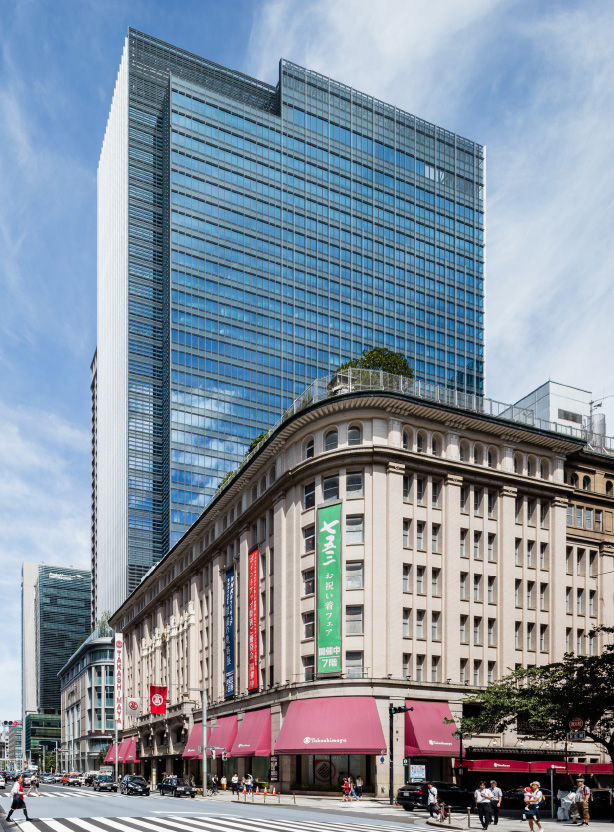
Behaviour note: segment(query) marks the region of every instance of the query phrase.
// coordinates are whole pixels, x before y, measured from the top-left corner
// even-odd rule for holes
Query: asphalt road
[[[14,813],[18,826],[6,823],[5,816],[10,806],[9,788],[0,794],[0,826],[4,830],[20,828],[24,832],[138,832],[318,832],[343,830],[359,826],[362,832],[402,832],[413,829],[422,832],[427,828],[423,822],[401,811],[374,810],[367,813],[357,803],[316,808],[287,804],[278,805],[230,802],[229,796],[196,799],[163,797],[153,792],[149,797],[127,796],[110,792],[95,792],[89,787],[70,787],[43,784],[40,788],[41,796],[25,796],[31,823],[26,823],[20,810]]]

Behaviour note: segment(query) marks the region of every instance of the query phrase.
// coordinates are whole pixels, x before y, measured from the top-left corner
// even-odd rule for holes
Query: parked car
[[[1,789],[5,789],[6,787],[6,781],[4,776],[2,775],[0,775],[0,787]]]
[[[93,787],[94,791],[104,791],[102,790],[118,792],[118,787],[111,775],[99,774],[94,777],[93,782]]]
[[[16,774],[15,772],[11,771],[7,772],[6,773],[6,777],[5,775],[6,782],[12,782],[15,780]]]
[[[128,795],[143,795],[148,796],[150,793],[150,787],[144,777],[132,774],[127,774],[122,780],[120,786],[120,793]]]
[[[525,805],[524,798],[525,791],[524,787],[518,787],[504,792],[502,796],[501,807],[505,809],[512,809],[523,810]],[[550,805],[551,792],[549,788],[540,787],[544,800],[542,799],[541,810],[550,810]]]
[[[589,811],[591,818],[600,819],[605,819],[614,820],[614,803],[611,802],[611,794],[610,789],[604,788],[591,788],[589,807]]]
[[[474,803],[474,796],[473,791],[462,789],[456,784],[439,781],[430,781],[438,790],[438,801],[453,808],[465,810]],[[404,810],[411,811],[416,807],[426,809],[428,801],[428,790],[426,782],[406,784],[399,789],[397,795],[397,803],[402,806]]]
[[[51,784],[56,782],[56,778],[55,775],[51,774],[44,774],[40,776],[40,782],[42,783]]]
[[[75,773],[70,773],[63,776],[61,781],[62,785],[71,786],[81,786],[81,778]]]
[[[166,777],[158,784],[158,790],[161,795],[169,794],[175,797],[180,797],[184,795],[193,798],[196,796],[196,788],[192,786],[188,780],[183,778],[179,778],[175,776],[169,776],[171,777]]]
[[[102,773],[99,771],[90,771],[85,773],[83,780],[85,786],[92,786],[95,777]]]

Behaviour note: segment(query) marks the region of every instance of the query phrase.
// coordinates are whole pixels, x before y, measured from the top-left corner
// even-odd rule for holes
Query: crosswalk
[[[111,818],[91,818],[47,819],[43,818],[32,821],[17,819],[17,827],[24,832],[325,832],[347,832],[349,824],[340,822],[287,820],[267,818],[255,819],[237,817],[233,815],[203,816],[171,814],[144,818],[125,817]],[[360,818],[354,818],[351,825],[363,832],[407,832],[407,830],[425,830],[424,826],[405,824],[399,825],[392,823],[362,823]]]
[[[63,791],[50,791],[40,790],[40,798],[59,798],[63,799],[70,798],[84,798],[93,797],[97,799],[114,793],[110,792],[96,792],[88,790],[74,789],[67,789]],[[10,804],[11,800],[8,789],[5,793],[0,793],[0,805],[4,800]],[[27,790],[24,794],[27,800],[33,803],[38,800],[38,796],[34,794],[27,796]]]

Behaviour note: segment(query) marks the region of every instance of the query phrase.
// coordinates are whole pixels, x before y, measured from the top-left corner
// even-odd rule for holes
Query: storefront
[[[207,759],[210,760],[208,768],[216,773],[221,765],[212,766],[212,748],[216,750],[216,762],[223,750],[228,754],[236,739],[238,730],[238,720],[236,715],[216,719],[214,726],[207,726]],[[194,724],[182,755],[184,763],[187,761],[186,775],[195,778],[196,783],[201,783],[202,759],[202,722]]]
[[[586,765],[558,760],[543,760],[539,761],[498,759],[463,759],[462,766],[465,773],[463,780],[464,786],[470,786],[483,775],[484,779],[495,779],[499,787],[504,791],[522,786],[527,786],[530,779],[538,779],[542,786],[549,787],[551,773],[554,772],[555,780],[555,793],[558,788],[563,788],[569,785],[569,778],[584,775],[587,771]],[[454,765],[458,772],[460,760],[456,759]]]
[[[135,772],[135,767],[140,761],[138,757],[137,741],[137,737],[133,736],[122,740],[118,745],[117,761],[120,767],[119,771],[120,775]],[[109,749],[103,763],[115,766],[115,744],[112,744]]]
[[[422,778],[447,781],[451,779],[453,758],[460,753],[460,739],[453,735],[457,728],[454,722],[447,702],[419,700],[406,700],[405,705],[412,710],[405,711],[405,782]]]

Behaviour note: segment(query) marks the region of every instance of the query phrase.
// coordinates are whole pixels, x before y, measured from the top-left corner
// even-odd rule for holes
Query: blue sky
[[[487,145],[487,395],[511,402],[549,378],[594,391],[596,397],[614,393],[611,311],[613,303],[614,99],[614,3],[525,0],[336,0],[263,0],[259,2],[64,0],[3,0],[0,9],[0,608],[4,613],[0,663],[5,681],[0,690],[0,720],[20,714],[20,565],[23,560],[89,566],[89,366],[96,342],[96,172],[99,153],[126,31],[129,25],[228,66],[274,83],[282,55]],[[614,434],[614,399],[606,403],[610,434]]]

